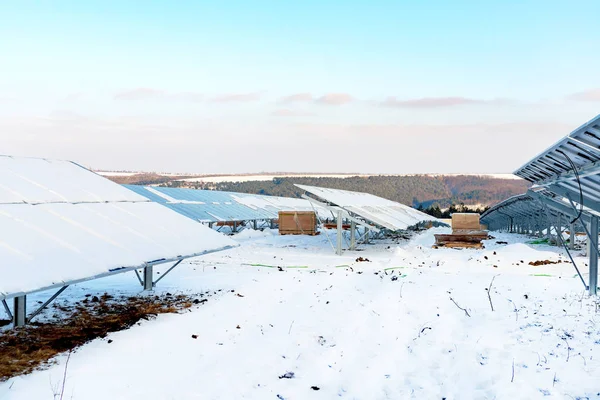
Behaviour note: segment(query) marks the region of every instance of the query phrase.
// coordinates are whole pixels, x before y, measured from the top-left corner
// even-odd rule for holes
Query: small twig
[[[405,283],[406,282],[402,282],[401,286],[400,287],[400,291],[399,295],[400,293],[400,298],[402,298],[402,289]]]
[[[465,308],[460,307],[452,297],[450,297],[450,299],[460,310],[464,311],[466,316],[471,317],[471,316]]]
[[[489,286],[487,290],[488,297],[492,313],[494,310],[494,308],[492,303],[491,294],[491,289],[496,276],[498,275],[495,275],[492,279]]]
[[[507,300],[512,303],[514,309],[516,320],[517,322],[518,320],[518,310],[515,303],[510,299]]]
[[[65,363],[62,386],[60,396],[60,400],[63,400],[64,392],[65,388],[66,380],[68,365],[72,351],[71,349],[68,354],[67,359]]]
[[[553,386],[554,388],[556,381],[557,383],[556,377],[557,373],[556,375],[556,372],[555,372],[553,380]]]
[[[512,370],[511,383],[515,382],[514,381],[514,375],[515,371],[514,364],[514,359],[513,357],[512,366]]]
[[[294,321],[295,320],[293,320],[290,325],[288,332],[288,336],[291,332],[292,328]]]
[[[567,357],[566,362],[568,362],[570,357],[570,348],[568,342],[565,338],[562,338],[560,339],[564,340],[567,346]]]
[[[424,325],[420,330],[418,336],[419,337],[427,330],[432,330],[432,328],[428,326]]]

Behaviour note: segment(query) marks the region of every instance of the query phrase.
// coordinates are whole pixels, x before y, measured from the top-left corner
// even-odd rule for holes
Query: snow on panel
[[[0,204],[17,203],[26,203],[33,204],[66,202],[70,203],[89,202],[125,201],[146,201],[148,200],[70,161],[3,156],[0,156]]]
[[[326,201],[342,208],[378,225],[394,231],[399,230],[403,230],[420,222],[427,221],[437,221],[437,219],[429,215],[402,204],[370,194],[343,190],[301,185],[294,185]]]
[[[313,207],[307,200],[301,199],[239,193],[207,190],[139,186],[133,185],[124,185],[129,189],[151,200],[164,205],[194,220],[206,222],[231,221],[277,219],[279,211],[313,211]],[[326,218],[332,216],[327,210],[320,207],[314,207],[321,218]]]
[[[0,180],[4,196],[0,206],[0,298],[4,298],[141,267],[151,263],[156,263],[193,256],[237,246],[234,241],[206,227],[132,192],[91,172],[73,163],[33,159],[14,158],[16,166],[24,180]],[[9,201],[18,197],[6,195],[17,190],[28,195],[20,197],[31,203]],[[1,168],[1,178],[14,177]],[[0,157],[6,165],[8,157]],[[63,175],[61,181],[52,180]],[[22,182],[32,182],[29,186]]]

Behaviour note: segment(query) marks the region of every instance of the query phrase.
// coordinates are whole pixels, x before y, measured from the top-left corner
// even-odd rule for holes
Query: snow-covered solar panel
[[[325,209],[317,206],[313,207],[309,201],[302,199],[219,191],[207,190],[124,185],[127,188],[153,201],[157,202],[178,212],[183,215],[200,222],[242,221],[277,219],[279,211],[316,211],[321,218],[331,217],[331,213]]]
[[[0,299],[7,298],[152,265],[216,251],[236,246],[232,240],[143,197],[72,162],[0,156],[0,268]]]
[[[415,209],[399,203],[367,193],[302,185],[294,185],[329,203],[361,217],[367,221],[371,222],[376,225],[393,231],[404,230],[419,223],[426,221],[438,221],[436,218]]]

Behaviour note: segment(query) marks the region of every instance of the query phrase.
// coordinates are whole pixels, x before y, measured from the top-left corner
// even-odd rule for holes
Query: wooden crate
[[[314,235],[318,234],[317,229],[317,220],[315,212],[311,211],[279,211],[279,233],[282,235]]]
[[[453,213],[452,216],[452,230],[480,230],[480,215],[477,213]]]

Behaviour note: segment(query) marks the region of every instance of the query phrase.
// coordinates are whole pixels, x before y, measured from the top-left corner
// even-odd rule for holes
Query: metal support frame
[[[598,277],[598,260],[599,258],[596,250],[596,253],[590,252],[589,273],[589,295],[597,295]],[[591,219],[590,226],[590,236],[589,238],[591,247],[597,250],[598,248],[598,237],[599,233],[598,228],[598,216],[593,215]]]
[[[144,291],[148,290],[152,290],[154,286],[168,274],[184,260],[182,259],[178,260],[157,279],[154,282],[153,277],[153,266],[148,266],[143,268],[143,277],[140,276],[139,271],[135,270],[136,275],[140,283],[143,287]]]
[[[27,318],[27,322],[30,322],[40,313],[53,301],[66,289],[67,289],[69,285],[65,285],[56,292],[45,302]]]
[[[351,221],[350,238],[350,250],[355,250],[356,248],[356,223],[353,221]]]
[[[155,281],[153,282],[153,286],[154,286],[170,272],[176,267],[183,261],[183,259],[178,261],[173,265],[166,271]]]
[[[16,327],[24,326],[27,322],[26,311],[26,295],[21,295],[23,296],[18,296],[14,298],[13,314],[13,326]]]
[[[337,213],[337,241],[336,254],[338,255],[342,255],[343,233],[343,219],[342,214],[343,216],[342,210],[338,210]]]
[[[13,318],[13,315],[5,299],[4,300],[3,298],[2,303],[4,307],[5,311],[9,317],[9,318],[12,322]]]
[[[569,246],[571,250],[574,250],[575,248],[575,225],[576,224],[572,223],[570,225],[570,233],[569,242],[570,240]]]
[[[145,266],[143,272],[143,290],[145,291],[154,289],[153,288],[153,266]]]

